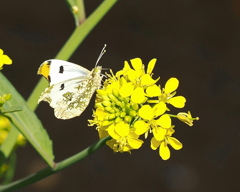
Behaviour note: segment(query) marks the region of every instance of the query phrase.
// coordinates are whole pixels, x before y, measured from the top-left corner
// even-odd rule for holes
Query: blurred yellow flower
[[[3,50],[1,48],[0,50],[0,70],[1,70],[3,65],[5,64],[8,65],[12,64],[12,60],[6,55],[3,54]]]
[[[160,78],[153,79],[153,71],[156,63],[156,59],[152,59],[148,64],[147,70],[139,57],[134,59],[130,60],[130,65],[126,60],[124,63],[124,68],[115,74],[110,69],[110,74],[107,74],[107,78],[104,83],[103,87],[97,91],[95,106],[96,109],[93,113],[93,119],[89,121],[91,126],[96,125],[100,139],[109,136],[112,138],[106,144],[116,152],[130,152],[135,149],[139,149],[144,142],[143,139],[147,138],[149,134],[153,135],[151,142],[151,147],[154,151],[159,147],[159,154],[162,159],[167,160],[170,156],[169,144],[173,149],[178,150],[182,148],[182,144],[175,138],[171,136],[175,132],[171,117],[180,119],[182,121],[186,122],[186,116],[183,121],[183,114],[178,116],[165,113],[170,110],[167,105],[171,104],[173,107],[180,108],[184,107],[186,100],[183,96],[175,96],[179,83],[178,78],[171,78],[166,82],[165,87],[161,89],[161,86],[156,84]]]

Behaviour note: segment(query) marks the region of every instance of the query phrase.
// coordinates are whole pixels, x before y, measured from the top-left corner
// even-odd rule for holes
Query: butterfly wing
[[[85,77],[89,75],[90,73],[90,71],[76,64],[69,62],[61,60],[55,59],[49,59],[51,60],[47,60],[42,63],[38,70],[38,74],[40,74],[42,75],[49,81],[50,85],[58,84],[58,83],[72,79],[80,77]]]
[[[69,119],[80,115],[85,109],[87,107],[94,92],[97,89],[101,86],[101,78],[102,80],[101,71],[101,67],[99,66],[95,68],[86,76],[71,79],[52,85],[45,89],[43,93],[42,93],[38,102],[43,101],[47,101],[50,105],[50,106],[54,108],[54,113],[57,118],[62,119]]]

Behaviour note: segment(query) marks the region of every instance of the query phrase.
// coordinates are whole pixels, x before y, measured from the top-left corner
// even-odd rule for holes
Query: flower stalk
[[[30,175],[26,177],[19,180],[13,182],[9,184],[3,185],[0,186],[0,191],[2,192],[6,192],[11,191],[22,188],[26,186],[41,180],[64,169],[74,164],[87,157],[98,150],[99,149],[103,146],[105,145],[106,141],[110,139],[111,138],[107,137],[106,138],[99,140],[99,141],[80,152],[56,164],[53,168],[49,167],[46,168],[41,170],[38,172]]]

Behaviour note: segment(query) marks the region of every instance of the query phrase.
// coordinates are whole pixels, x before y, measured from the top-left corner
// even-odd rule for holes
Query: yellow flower
[[[170,145],[176,150],[178,150],[182,148],[182,143],[175,138],[170,136],[174,133],[174,131],[171,127],[170,129],[166,129],[161,131],[162,133],[162,138],[159,140],[156,139],[156,137],[153,137],[151,140],[151,147],[153,150],[157,150],[155,149],[159,148],[159,153],[160,157],[164,160],[166,160],[170,158],[170,151],[168,145]]]
[[[107,144],[108,145],[115,151],[113,152],[130,152],[130,150],[136,149],[140,148],[143,142],[142,140],[138,139],[139,136],[134,133],[130,128],[129,124],[124,122],[125,121],[122,121],[116,124],[112,124],[112,125],[108,127],[108,132],[109,134],[112,138],[112,140],[108,141]]]
[[[183,122],[189,125],[189,126],[193,126],[193,120],[199,120],[199,118],[198,117],[194,118],[192,117],[190,111],[188,111],[188,113],[181,112],[177,114],[177,118]]]
[[[3,50],[1,48],[0,50],[0,70],[1,70],[3,65],[5,64],[8,65],[12,64],[12,60],[6,55],[3,54]]]
[[[107,74],[107,78],[104,83],[103,87],[97,91],[95,106],[96,109],[93,113],[93,119],[89,121],[91,126],[96,125],[100,139],[109,136],[112,138],[106,144],[115,152],[129,152],[140,148],[144,142],[141,137],[145,136],[146,139],[150,133],[154,136],[151,141],[151,148],[155,150],[159,147],[159,155],[165,160],[170,157],[170,151],[167,145],[171,145],[174,149],[178,149],[182,148],[182,144],[171,135],[174,133],[171,117],[176,117],[176,115],[166,114],[166,111],[170,111],[166,105],[170,104],[177,108],[181,108],[184,107],[186,100],[183,96],[176,96],[175,97],[179,82],[176,78],[170,78],[161,90],[161,86],[156,84],[160,78],[154,79],[153,76],[153,71],[156,63],[156,59],[153,59],[149,62],[147,70],[139,57],[134,59],[130,60],[130,65],[126,60],[124,63],[124,68],[115,74],[110,69],[110,74]]]
[[[162,93],[159,97],[160,100],[162,101],[170,104],[177,108],[183,108],[185,105],[186,99],[182,96],[178,96],[174,97],[175,93],[176,94],[175,90],[178,88],[179,82],[177,78],[171,78],[166,82],[165,87],[165,89],[164,87]]]
[[[11,128],[11,124],[8,118],[3,115],[0,115],[0,146],[1,146],[7,137]],[[21,146],[25,144],[26,142],[25,138],[20,134],[19,134],[16,144],[16,146]]]
[[[9,119],[2,115],[0,115],[0,130],[5,129],[6,130],[10,129],[11,125]]]

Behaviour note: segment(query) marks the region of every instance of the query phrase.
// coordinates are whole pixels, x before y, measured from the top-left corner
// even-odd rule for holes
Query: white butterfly
[[[51,59],[46,61],[41,64],[38,70],[38,74],[42,75],[50,82],[50,86],[45,89],[42,93],[38,101],[38,102],[45,101],[49,103],[52,108],[54,108],[54,113],[57,118],[62,119],[70,119],[74,117],[79,116],[85,109],[88,105],[92,96],[96,89],[100,88],[101,84],[102,77],[101,72],[102,68],[101,66],[97,66],[90,71],[76,64],[61,60]],[[98,62],[105,50],[103,49],[97,61]]]

